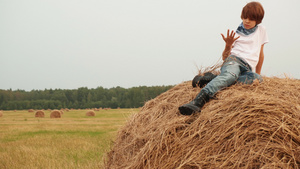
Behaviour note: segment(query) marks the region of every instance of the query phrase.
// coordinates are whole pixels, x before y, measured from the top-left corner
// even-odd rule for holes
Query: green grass
[[[104,155],[109,149],[112,141],[116,135],[117,131],[126,121],[130,115],[139,111],[139,109],[111,109],[105,110],[95,111],[96,116],[85,116],[86,110],[81,110],[65,111],[61,118],[54,119],[50,117],[50,111],[45,110],[45,118],[36,118],[33,113],[27,111],[3,111],[3,117],[0,117],[0,168],[19,169],[24,168],[29,168],[33,169],[38,168],[89,168],[87,169],[100,168],[103,164],[103,159]]]

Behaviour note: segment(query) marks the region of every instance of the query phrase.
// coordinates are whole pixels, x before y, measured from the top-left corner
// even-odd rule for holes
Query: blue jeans
[[[221,68],[221,73],[206,85],[202,90],[204,90],[208,93],[210,97],[213,97],[218,91],[230,86],[233,84],[238,83],[251,84],[256,79],[258,79],[260,83],[261,81],[262,83],[262,78],[259,74],[252,72],[252,70],[248,63],[241,59],[233,55],[230,55],[230,56],[226,58]]]

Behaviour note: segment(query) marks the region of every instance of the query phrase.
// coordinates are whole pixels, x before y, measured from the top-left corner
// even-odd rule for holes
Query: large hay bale
[[[57,110],[55,110],[51,112],[50,117],[51,118],[61,118],[61,111]]]
[[[36,110],[35,117],[42,117],[42,119],[45,115],[44,111],[40,110],[38,110],[37,112]]]
[[[200,90],[199,88],[192,88],[191,81],[180,84],[146,103],[139,113],[135,114],[130,118],[126,125],[119,130],[117,137],[111,151],[107,153],[104,167],[117,169],[126,168],[181,168],[185,169],[204,168],[294,168],[300,168],[300,80],[285,78],[275,78],[264,77],[264,81],[260,84],[245,85],[237,84],[220,91],[216,96],[216,98],[210,101],[203,107],[202,112],[191,116],[184,116],[179,114],[178,107],[192,100],[197,95]]]
[[[95,112],[91,110],[86,112],[86,116],[95,116]]]

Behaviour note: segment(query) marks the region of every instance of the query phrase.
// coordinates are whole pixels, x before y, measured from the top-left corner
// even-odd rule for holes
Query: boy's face
[[[246,30],[247,29],[251,29],[255,27],[256,25],[256,21],[255,20],[251,20],[248,18],[243,18],[245,19],[241,19],[243,20],[243,24]]]

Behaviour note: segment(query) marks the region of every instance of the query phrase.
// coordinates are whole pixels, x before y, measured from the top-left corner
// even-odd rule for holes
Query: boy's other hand
[[[221,32],[221,35],[226,44],[226,46],[231,47],[232,47],[232,44],[241,36],[239,36],[235,38],[234,38],[236,33],[232,30],[230,34],[228,33],[230,32],[228,28],[227,33],[227,37],[225,37]]]

